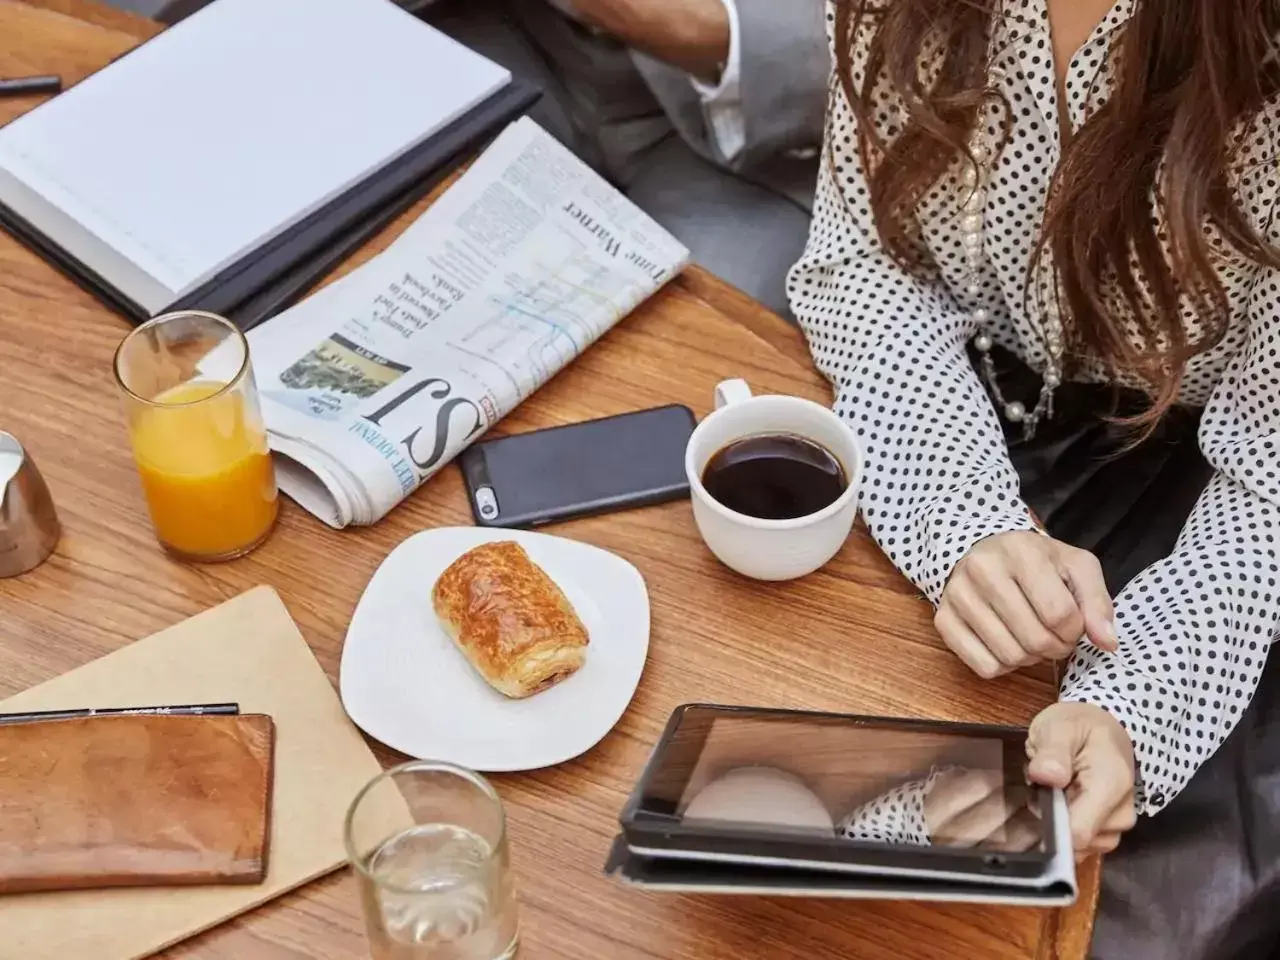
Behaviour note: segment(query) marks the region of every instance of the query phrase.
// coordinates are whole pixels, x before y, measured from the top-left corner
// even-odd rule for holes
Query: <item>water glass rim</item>
[[[498,834],[485,861],[477,866],[477,872],[488,867],[498,855],[506,837],[506,813],[500,797],[490,782],[478,772],[445,761],[412,760],[387,769],[371,780],[359,791],[351,803],[344,819],[343,839],[348,861],[352,868],[382,890],[404,894],[422,894],[421,890],[390,883],[368,869],[357,852],[353,838],[355,816],[360,805],[373,790],[398,776],[417,772],[450,774],[468,782],[479,789],[496,807],[498,815]]]
[[[112,368],[118,386],[131,400],[158,409],[179,409],[209,402],[236,389],[244,379],[250,365],[250,353],[248,341],[243,332],[228,319],[212,312],[199,310],[178,310],[158,315],[138,326],[127,334],[118,345],[113,355]],[[217,392],[198,399],[178,402],[158,402],[154,399],[141,396],[127,384],[121,372],[122,357],[127,346],[146,333],[181,318],[196,318],[210,321],[228,331],[230,338],[240,343],[241,360],[235,375]]]

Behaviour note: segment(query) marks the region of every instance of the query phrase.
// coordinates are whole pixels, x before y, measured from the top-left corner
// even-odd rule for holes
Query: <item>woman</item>
[[[788,281],[792,306],[866,453],[863,515],[882,548],[936,605],[939,634],[964,662],[985,678],[1045,660],[1070,659],[1059,701],[1035,720],[1029,745],[1033,780],[1070,788],[1073,827],[1079,852],[1113,850],[1138,813],[1155,814],[1171,803],[1235,728],[1254,694],[1280,620],[1280,231],[1277,145],[1280,141],[1280,4],[1273,0],[835,0],[829,16],[837,70],[811,241]]]

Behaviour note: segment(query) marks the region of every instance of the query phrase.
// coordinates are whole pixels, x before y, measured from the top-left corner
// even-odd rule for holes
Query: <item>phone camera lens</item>
[[[1002,870],[1007,867],[1007,861],[1004,856],[996,854],[991,854],[984,857],[984,865],[991,869]]]
[[[481,517],[488,520],[495,519],[499,513],[497,499],[491,487],[486,486],[477,490],[475,495],[477,507]]]

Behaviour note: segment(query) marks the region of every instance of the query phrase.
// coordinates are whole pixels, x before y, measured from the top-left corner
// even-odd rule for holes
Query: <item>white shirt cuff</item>
[[[696,78],[690,78],[702,101],[707,123],[717,146],[726,160],[733,161],[742,153],[746,143],[745,120],[742,108],[740,80],[742,66],[741,31],[736,0],[723,0],[729,19],[730,37],[728,58],[718,84],[710,85]]]

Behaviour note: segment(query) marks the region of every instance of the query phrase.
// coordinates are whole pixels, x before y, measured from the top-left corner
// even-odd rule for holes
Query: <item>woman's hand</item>
[[[956,566],[943,593],[935,623],[946,645],[980,676],[990,679],[1039,662],[1065,660],[1084,636],[1101,649],[1114,653],[1118,645],[1114,625],[1114,608],[1099,564],[1092,554],[1034,532],[1019,531],[1000,534],[981,541]]]
[[[1028,777],[1033,783],[1065,790],[1069,806],[1072,835],[1077,860],[1094,853],[1104,854],[1115,850],[1122,835],[1137,822],[1134,798],[1135,766],[1132,742],[1121,724],[1109,712],[1090,704],[1059,702],[1041,712],[1031,725],[1027,742]]]

